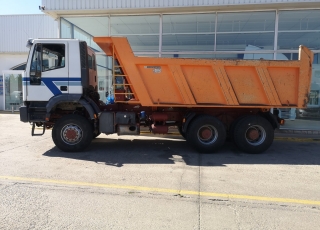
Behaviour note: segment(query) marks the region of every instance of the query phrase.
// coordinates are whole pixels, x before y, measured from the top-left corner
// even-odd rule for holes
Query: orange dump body
[[[171,107],[215,107],[244,108],[257,107],[261,108],[284,107],[306,107],[310,87],[312,68],[313,54],[307,47],[299,46],[299,61],[242,60],[221,60],[199,59],[166,58],[140,57],[135,57],[126,38],[122,37],[95,37],[94,41],[101,47],[108,56],[113,56],[117,63],[113,68],[121,68],[121,74],[125,79],[123,85],[131,94],[130,99],[117,101],[117,98],[125,98],[116,96],[116,102],[137,104],[156,107],[162,106]],[[125,94],[116,90],[114,93]],[[115,70],[113,75],[117,76]]]

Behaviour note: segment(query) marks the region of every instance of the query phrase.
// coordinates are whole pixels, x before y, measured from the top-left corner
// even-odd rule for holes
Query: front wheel
[[[54,126],[52,132],[52,137],[53,141],[58,148],[63,151],[68,152],[78,152],[83,150],[89,146],[93,138],[93,131],[91,123],[85,118],[79,115],[71,114],[72,115],[67,115],[58,120]]]
[[[260,116],[255,115],[251,115],[243,118],[235,125],[233,136],[234,142],[238,147],[241,150],[245,152],[255,154],[263,152],[269,148],[273,142],[274,136],[274,131],[272,126],[269,121],[264,118]]]
[[[212,116],[206,115],[201,115],[196,118],[192,122],[188,128],[186,135],[187,142],[193,146],[197,150],[202,153],[209,153],[214,152],[224,144],[226,137],[226,130],[222,122],[218,119]]]

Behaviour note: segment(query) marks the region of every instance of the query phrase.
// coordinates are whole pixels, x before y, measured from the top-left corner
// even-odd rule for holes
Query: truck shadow
[[[279,164],[296,165],[320,165],[319,142],[293,142],[276,140],[270,148],[264,153],[255,155],[243,153],[236,148],[233,143],[227,142],[220,150],[215,153],[209,154],[199,154],[193,149],[183,140],[177,138],[177,140],[164,138],[154,139],[148,139],[120,140],[105,138],[96,138],[91,144],[88,149],[82,152],[72,153],[61,152],[56,146],[42,155],[49,157],[58,157],[69,158],[78,160],[91,161],[110,166],[121,167],[127,164],[175,164],[180,163],[192,166],[205,166],[209,167],[216,166],[225,166],[228,164],[266,164],[275,165]]]

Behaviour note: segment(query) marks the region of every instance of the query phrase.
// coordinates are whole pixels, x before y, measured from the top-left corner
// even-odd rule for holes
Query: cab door
[[[58,42],[50,43],[49,41],[45,43],[43,42],[34,44],[33,54],[32,57],[28,62],[29,69],[25,70],[30,82],[27,83],[27,101],[48,101],[51,97],[56,96],[60,94],[69,94],[69,69],[67,60],[67,42]]]

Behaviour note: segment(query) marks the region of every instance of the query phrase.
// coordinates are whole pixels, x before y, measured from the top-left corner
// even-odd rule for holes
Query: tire
[[[178,126],[178,130],[181,136],[185,139],[186,139],[186,132],[183,132],[182,130],[182,126]]]
[[[256,154],[261,153],[265,151],[272,145],[274,137],[274,130],[270,122],[264,118],[260,116],[256,115],[249,115],[239,120],[235,126],[233,134],[234,143],[236,144],[239,149],[247,153]]]
[[[97,138],[101,133],[100,132],[98,133],[93,133],[93,139]]]
[[[58,120],[54,126],[52,132],[52,137],[53,141],[58,148],[63,151],[68,152],[78,152],[82,151],[89,146],[93,138],[93,131],[91,123],[85,118],[79,115],[71,114],[72,115],[67,115]]]
[[[234,120],[231,124],[228,130],[227,135],[227,140],[231,142],[234,142],[234,132],[235,128],[238,123],[244,116],[243,115],[239,117]]]
[[[225,142],[226,138],[226,130],[222,122],[218,119],[212,116],[206,115],[202,115],[195,118],[189,126],[186,135],[186,139],[189,144],[195,148],[198,152],[203,153],[210,153],[214,152],[220,148]]]

